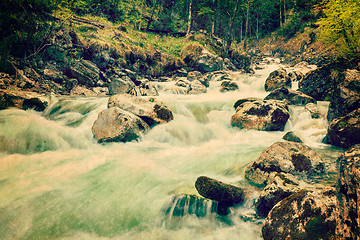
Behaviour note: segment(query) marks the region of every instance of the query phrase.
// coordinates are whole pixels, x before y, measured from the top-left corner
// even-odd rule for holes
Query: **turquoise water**
[[[53,97],[50,106],[42,113],[12,109],[0,111],[0,239],[261,239],[261,219],[254,218],[253,202],[259,191],[248,184],[243,175],[244,169],[248,163],[256,159],[262,151],[277,141],[281,141],[284,132],[267,132],[233,129],[230,125],[230,118],[235,112],[232,105],[239,99],[245,97],[263,97],[267,95],[262,88],[268,73],[278,66],[270,66],[252,76],[235,75],[241,89],[237,92],[223,93],[219,91],[220,83],[212,81],[207,94],[190,96],[173,94],[160,89],[166,89],[166,83],[159,84],[159,98],[174,112],[174,120],[166,124],[156,126],[137,141],[122,143],[97,144],[91,132],[91,127],[99,112],[106,108],[108,98],[87,98]],[[198,176],[204,175],[229,183],[246,188],[246,201],[244,205],[232,208],[230,216],[222,217],[210,212],[203,218],[188,214],[182,217],[165,216],[163,205],[178,194],[197,194],[194,184]],[[293,117],[286,128],[290,130],[296,129],[308,140],[308,144],[316,149],[331,162],[339,154],[320,142],[327,124],[325,120],[314,121],[305,116],[301,116],[301,110],[293,109]]]

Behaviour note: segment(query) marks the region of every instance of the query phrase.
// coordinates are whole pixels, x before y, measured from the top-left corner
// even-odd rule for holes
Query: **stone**
[[[262,100],[264,101],[245,102],[238,106],[235,113],[231,119],[231,126],[240,128],[241,129],[252,129],[264,131],[282,131],[286,123],[290,116],[288,111],[287,106],[284,102],[275,100]]]
[[[45,78],[53,81],[58,83],[62,83],[64,81],[64,77],[65,77],[63,73],[53,69],[44,69],[44,72],[43,73]]]
[[[232,81],[222,81],[220,91],[221,92],[234,91],[239,89],[238,84],[236,82]]]
[[[276,88],[285,87],[289,87],[291,84],[291,79],[285,69],[281,68],[279,69],[274,71],[270,73],[270,74],[266,80],[265,83],[265,91],[272,91],[276,89]]]
[[[315,99],[301,92],[288,89],[284,87],[281,87],[274,90],[263,99],[266,100],[281,100],[286,101],[289,103],[287,104],[295,105],[304,106],[309,103],[316,103]]]
[[[291,71],[289,72],[288,73],[288,74],[290,78],[291,82],[298,82],[302,80],[304,76],[300,71]]]
[[[202,76],[201,72],[197,71],[191,71],[193,72],[188,72],[187,76],[187,80],[191,81],[198,80],[202,77]]]
[[[336,233],[337,239],[359,239],[360,233],[360,203],[359,205],[360,193],[359,191],[360,187],[360,145],[357,145],[345,152],[339,157],[337,161],[338,177],[336,186],[337,192],[337,207],[339,210],[337,213],[337,222]]]
[[[187,93],[189,95],[194,95],[204,93],[208,92],[207,91],[206,85],[205,87],[200,81],[196,80],[195,80],[191,82]]]
[[[180,79],[176,81],[175,85],[181,87],[190,88],[190,86],[191,82],[189,80],[185,79]]]
[[[71,96],[79,96],[94,97],[98,95],[93,91],[86,88],[79,86],[77,86],[72,89],[71,88],[70,95]]]
[[[223,64],[223,69],[227,71],[236,71],[238,70],[230,59],[226,58],[225,57]]]
[[[165,106],[161,102],[157,102],[154,98],[151,98],[150,101],[145,99],[128,94],[118,94],[109,98],[108,103],[108,108],[114,107],[118,107],[124,110],[132,113],[139,117],[143,120],[151,127],[157,124],[169,122],[169,121],[173,120],[173,115],[171,111]]]
[[[151,83],[147,82],[142,82],[144,83],[140,83],[140,85],[136,86],[129,91],[128,93],[135,96],[158,96],[159,94],[155,86]]]
[[[151,128],[143,121],[143,120],[131,113],[123,110],[117,107],[113,107],[104,110],[100,112],[97,119],[94,123],[92,127],[92,131],[99,144],[100,143],[107,142],[126,142],[130,141],[135,140],[141,136],[141,134],[145,132]]]
[[[216,72],[211,72],[204,74],[204,78],[205,76],[208,80],[209,81],[222,81],[226,79],[228,79],[228,75],[230,75],[226,72],[224,71],[214,71]]]
[[[258,98],[250,97],[248,98],[240,99],[236,101],[233,107],[234,107],[236,111],[237,107],[241,105],[242,103],[247,102],[262,101],[262,99]]]
[[[230,207],[236,205],[243,203],[245,199],[244,191],[241,188],[228,184],[222,182],[205,176],[201,176],[197,178],[195,183],[195,187],[200,195],[204,197],[218,202]]]
[[[332,96],[330,100],[330,104],[327,116],[328,121],[330,122],[336,118],[344,116],[349,113],[360,107],[360,72],[356,70],[347,70],[342,74],[340,74],[339,79],[340,83],[336,84],[334,88]]]
[[[304,141],[301,139],[302,138],[295,133],[296,132],[290,131],[286,133],[283,137],[283,139],[288,141],[295,142],[303,143]]]
[[[72,63],[64,69],[64,74],[70,78],[74,78],[77,79],[79,84],[84,85],[87,87],[95,87],[97,86],[99,81],[100,81],[100,71],[95,64],[87,60],[81,60]]]
[[[125,76],[121,78],[112,78],[111,81],[108,86],[109,92],[110,95],[114,95],[123,93],[127,93],[131,91],[136,85],[135,84],[129,77]]]
[[[279,173],[274,177],[273,181],[269,184],[260,192],[259,197],[255,201],[254,205],[257,213],[260,217],[266,217],[270,211],[277,203],[295,193],[300,190],[299,183],[295,180],[293,178],[290,174]]]
[[[337,118],[330,122],[327,133],[326,138],[327,143],[343,148],[349,148],[355,145],[360,143],[360,107],[358,109],[350,113],[343,117]]]
[[[36,111],[43,111],[49,104],[49,99],[42,95],[34,92],[22,91],[10,90],[4,89],[0,89],[0,109],[6,109],[14,107],[20,109],[26,110],[29,109],[33,109]]]
[[[316,104],[314,103],[308,103],[305,105],[305,109],[310,112],[311,118],[315,119],[319,119],[321,115],[321,113]]]
[[[248,165],[245,170],[245,177],[251,182],[257,185],[265,185],[278,173],[289,173],[295,176],[301,176],[304,178],[324,173],[324,163],[320,157],[310,148],[302,143],[290,142],[276,142],[261,153],[259,157]]]
[[[222,58],[215,55],[204,49],[201,54],[196,61],[196,65],[198,70],[203,73],[208,72],[218,71],[223,69],[223,60]]]
[[[264,240],[283,239],[310,239],[314,240],[327,239],[335,239],[335,229],[337,224],[335,219],[336,205],[336,193],[334,188],[322,188],[324,189],[305,190],[301,190],[295,193],[276,204],[269,213],[265,220],[262,230],[262,235]]]

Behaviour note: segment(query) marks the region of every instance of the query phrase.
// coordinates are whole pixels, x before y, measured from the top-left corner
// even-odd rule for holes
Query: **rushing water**
[[[263,220],[254,218],[253,202],[259,191],[246,182],[243,172],[247,164],[258,157],[261,152],[276,141],[281,141],[285,132],[266,132],[250,130],[241,130],[230,127],[230,118],[235,112],[233,105],[238,99],[246,97],[265,97],[264,82],[269,73],[279,66],[269,65],[252,76],[233,74],[239,86],[239,91],[224,93],[219,92],[220,82],[211,82],[207,93],[199,95],[185,95],[173,94],[167,83],[159,83],[160,99],[174,112],[174,120],[166,124],[156,126],[137,141],[122,143],[97,144],[91,132],[91,127],[99,112],[106,108],[108,98],[52,98],[51,105],[42,113],[12,109],[0,111],[0,239],[203,239],[261,239],[261,224]],[[225,217],[216,214],[209,210],[210,205],[203,204],[209,211],[201,216],[188,213],[181,217],[165,211],[164,207],[180,194],[197,194],[194,185],[197,177],[204,175],[245,188],[247,201],[241,206],[231,209],[231,214]],[[326,132],[327,122],[323,119],[312,119],[303,107],[291,107],[291,119],[287,122],[286,130],[294,130],[327,161],[332,162],[341,152],[321,143]],[[326,113],[327,103],[320,103]],[[334,181],[331,173],[326,181]]]

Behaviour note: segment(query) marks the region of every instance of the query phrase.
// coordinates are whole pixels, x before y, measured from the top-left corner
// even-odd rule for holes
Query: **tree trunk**
[[[284,0],[284,24],[286,21],[286,0]]]
[[[151,16],[148,22],[147,26],[146,31],[148,31],[153,20],[153,16],[157,5],[159,1],[160,0],[155,0],[155,1],[151,14]]]
[[[282,11],[281,0],[280,1],[280,5],[279,6],[280,12],[280,16],[279,21],[280,19],[279,23],[280,21],[280,27],[282,27]]]
[[[189,34],[191,30],[192,16],[192,4],[193,0],[190,0],[189,5],[189,11],[188,15],[189,13],[188,22],[188,27],[186,35],[190,35]]]
[[[246,21],[245,30],[244,45],[244,50],[247,51],[247,39],[249,28],[249,12],[250,4],[250,0],[248,0],[247,5]]]
[[[240,0],[237,0],[233,14],[232,18],[230,19],[230,23],[229,32],[226,45],[225,52],[225,57],[229,56],[228,55],[229,50],[232,42],[232,31],[236,16],[238,9],[238,5],[239,7]]]

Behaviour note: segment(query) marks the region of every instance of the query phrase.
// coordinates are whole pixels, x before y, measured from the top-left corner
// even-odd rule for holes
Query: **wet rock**
[[[232,81],[223,81],[221,84],[220,92],[234,91],[239,89],[238,84],[236,82]]]
[[[187,88],[187,90],[190,86],[191,82],[189,80],[185,79],[180,79],[176,81],[175,85],[181,87]]]
[[[135,96],[158,96],[159,94],[155,87],[152,83],[146,82],[144,82],[137,86],[136,86],[129,91],[128,93]]]
[[[288,74],[290,78],[291,82],[298,82],[302,80],[304,76],[300,71],[290,71]]]
[[[302,143],[290,142],[276,142],[261,153],[259,157],[248,165],[245,170],[245,177],[254,184],[261,185],[267,184],[269,180],[273,178],[278,173],[289,173],[295,176],[301,176],[304,178],[324,173],[324,164],[320,157],[310,148]]]
[[[197,178],[195,183],[195,187],[200,195],[206,198],[213,200],[230,207],[231,206],[243,203],[245,199],[244,191],[241,188],[228,184],[222,182],[205,176],[201,176]]]
[[[282,87],[274,90],[268,95],[263,99],[266,100],[280,100],[287,101],[289,104],[303,106],[309,103],[316,103],[315,99],[303,93],[298,91],[290,90],[284,87]]]
[[[0,109],[6,109],[14,107],[17,108],[25,110],[29,109],[33,109],[37,111],[43,111],[49,104],[49,100],[44,96],[40,94],[34,92],[22,91],[0,89]]]
[[[311,118],[315,119],[319,119],[321,117],[321,113],[316,104],[314,103],[309,103],[305,105],[305,109],[309,111],[311,116]]]
[[[241,105],[242,103],[247,102],[262,101],[262,99],[258,98],[250,97],[248,98],[240,99],[236,101],[233,107],[234,107],[236,111],[237,107]]]
[[[208,92],[207,91],[206,85],[205,87],[201,82],[199,82],[201,81],[195,80],[191,82],[187,94],[192,95],[204,93]]]
[[[340,75],[338,80],[341,83],[336,84],[334,88],[332,96],[330,100],[330,104],[327,116],[328,121],[330,122],[336,118],[344,116],[349,113],[360,107],[360,72],[356,70],[347,70],[342,74],[338,74]]]
[[[259,196],[256,200],[254,205],[256,209],[257,214],[262,217],[266,217],[270,211],[277,203],[296,192],[300,190],[299,183],[289,174],[282,174],[276,174],[276,175],[273,181],[269,184],[261,191]]]
[[[223,69],[227,71],[236,71],[238,70],[230,59],[226,58],[225,57],[223,64]]]
[[[276,89],[276,88],[285,87],[289,87],[291,84],[291,79],[285,69],[281,68],[280,69],[273,71],[266,80],[265,83],[265,91],[272,91]]]
[[[327,143],[340,147],[345,148],[349,148],[356,144],[360,144],[360,108],[356,110],[343,117],[338,118],[333,120],[329,125],[328,130],[326,137]]]
[[[64,74],[70,78],[74,78],[77,79],[79,84],[84,85],[87,87],[97,87],[100,80],[100,71],[95,64],[87,60],[79,60],[81,61],[74,62],[65,68],[64,73]]]
[[[266,100],[268,101],[263,101],[245,102],[238,106],[235,113],[231,119],[231,124],[233,127],[237,127],[241,129],[254,129],[264,131],[282,131],[289,117],[287,106],[284,102],[275,100]]]
[[[223,69],[223,60],[222,58],[215,55],[204,49],[199,57],[196,61],[196,65],[198,70],[203,73],[208,72],[218,71]]]
[[[94,97],[98,95],[93,91],[86,88],[79,86],[77,86],[73,88],[70,92],[70,96],[79,96]]]
[[[173,115],[171,111],[165,106],[160,102],[156,102],[153,98],[148,101],[142,98],[127,94],[118,94],[109,98],[108,103],[108,108],[114,107],[118,107],[124,110],[132,113],[139,117],[143,120],[150,126],[152,126],[161,123],[165,123],[173,120]]]
[[[288,141],[301,143],[305,142],[300,138],[302,137],[298,136],[295,132],[292,131],[290,131],[286,133],[283,137],[283,139]]]
[[[197,71],[191,71],[193,72],[189,72],[187,75],[187,80],[191,81],[198,80],[199,80],[202,76],[201,72]]]
[[[234,64],[235,68],[239,69],[243,69],[247,72],[248,72],[251,64],[251,58],[248,54],[239,52],[240,51],[232,51],[231,56],[231,62]]]
[[[109,91],[107,87],[96,87],[91,90],[97,94],[97,96],[105,96],[109,95]]]
[[[140,135],[150,129],[150,128],[142,119],[131,113],[123,110],[117,107],[113,107],[107,109],[100,112],[97,119],[94,123],[92,127],[92,131],[95,137],[99,143],[106,142],[126,142],[134,140],[140,137]]]
[[[359,188],[360,190],[360,145],[357,145],[348,151],[347,151],[340,156],[337,161],[338,167],[338,178],[336,187],[337,191],[337,206],[339,210],[337,216],[337,224],[336,231],[337,239],[358,239],[360,235],[360,225],[359,221],[360,217],[360,207],[359,203],[360,195]]]
[[[108,86],[109,92],[110,95],[114,95],[122,93],[127,93],[131,91],[136,85],[135,84],[129,77],[125,76],[121,78],[112,78],[111,81]]]
[[[325,188],[318,190],[301,190],[276,204],[272,210],[269,213],[263,225],[262,234],[264,240],[283,239],[334,239],[336,223],[335,219],[336,205],[335,188]]]
[[[208,80],[209,81],[224,81],[222,80],[228,79],[228,75],[230,75],[225,71],[214,71],[216,72],[211,72],[204,74],[204,78],[205,76]]]

